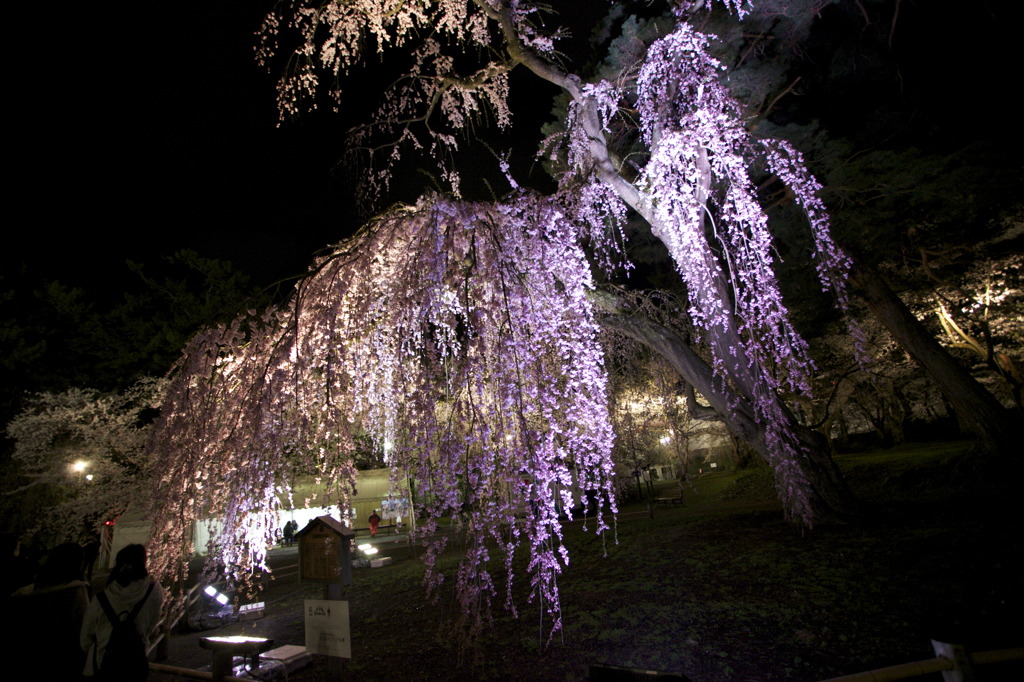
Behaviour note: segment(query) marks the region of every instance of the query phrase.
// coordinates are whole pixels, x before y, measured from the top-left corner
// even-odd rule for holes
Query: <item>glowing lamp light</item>
[[[229,679],[233,671],[235,656],[254,657],[272,647],[274,641],[268,638],[236,635],[229,636],[202,637],[199,641],[200,647],[213,652],[213,662],[211,667],[212,679]]]
[[[208,596],[213,597],[216,601],[222,605],[227,605],[229,600],[228,596],[220,592],[214,587],[212,585],[207,587],[203,590]]]
[[[368,549],[372,548],[372,544],[366,543],[358,545],[358,549],[365,551]]]
[[[88,481],[92,481],[94,477],[92,474],[87,474],[84,478]]]
[[[72,465],[72,469],[76,472],[80,473],[83,472],[88,465],[88,462],[82,460],[78,460]]]
[[[237,635],[232,636],[224,636],[206,637],[205,639],[211,642],[220,643],[231,644],[260,643],[270,641],[268,638]]]

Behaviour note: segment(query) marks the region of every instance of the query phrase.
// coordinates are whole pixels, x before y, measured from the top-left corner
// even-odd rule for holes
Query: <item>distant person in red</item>
[[[381,518],[378,514],[376,508],[368,519],[371,536],[376,536],[376,535]]]

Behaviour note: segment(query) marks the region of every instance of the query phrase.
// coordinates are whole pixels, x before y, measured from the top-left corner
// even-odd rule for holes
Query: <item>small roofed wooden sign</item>
[[[331,516],[321,516],[312,520],[302,529],[296,533],[299,551],[299,579],[326,582],[339,582],[345,585],[351,584],[352,580],[351,568],[352,540],[356,533]]]

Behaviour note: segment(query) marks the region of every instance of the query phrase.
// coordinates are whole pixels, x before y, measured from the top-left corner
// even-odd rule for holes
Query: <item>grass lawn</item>
[[[826,525],[803,534],[782,519],[768,469],[719,472],[695,479],[682,507],[655,509],[651,518],[644,503],[626,504],[614,535],[602,540],[570,523],[564,529],[571,562],[560,578],[565,629],[548,641],[547,622],[537,605],[521,603],[518,619],[501,610],[503,595],[497,595],[493,626],[471,641],[452,626],[453,599],[446,592],[436,603],[424,599],[421,565],[410,552],[386,568],[357,570],[350,597],[354,657],[345,666],[347,680],[585,680],[592,662],[684,674],[694,681],[817,680],[932,657],[931,639],[964,643],[976,651],[1024,646],[1024,557],[1018,489],[1021,473],[971,455],[965,443],[900,448],[838,458],[851,486],[869,510],[859,523]],[[980,668],[981,679],[1024,679],[1024,668]],[[327,679],[322,659],[293,680]],[[295,616],[286,623],[302,642],[301,620]],[[513,591],[524,597],[529,586],[519,577]]]

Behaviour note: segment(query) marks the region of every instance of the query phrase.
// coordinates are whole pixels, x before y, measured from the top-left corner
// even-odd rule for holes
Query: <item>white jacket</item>
[[[102,663],[103,656],[111,635],[113,627],[97,598],[93,596],[84,616],[80,639],[80,645],[87,653],[83,674],[88,677],[95,675]],[[108,585],[105,592],[115,613],[130,612],[138,601],[143,598],[149,586],[154,581],[149,577],[122,586],[115,581]],[[149,637],[158,624],[163,596],[163,590],[159,584],[154,583],[154,587],[135,620],[136,625],[148,647]]]

